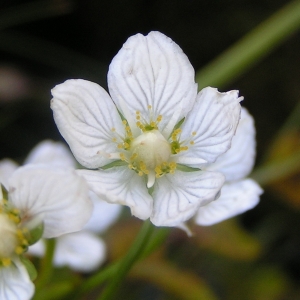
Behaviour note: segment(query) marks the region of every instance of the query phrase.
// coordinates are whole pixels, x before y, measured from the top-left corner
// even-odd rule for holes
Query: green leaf
[[[35,280],[37,276],[37,272],[35,267],[31,261],[25,257],[24,256],[20,256],[20,259],[22,263],[25,267],[30,277],[31,281],[34,281]]]
[[[205,227],[196,225],[192,228],[193,236],[196,243],[200,248],[206,249],[223,256],[231,258],[235,260],[240,260],[244,261],[257,259],[261,253],[262,248],[258,240],[252,236],[245,230],[240,226],[236,219],[230,219],[214,225]]]
[[[138,280],[144,280],[153,284],[169,294],[174,296],[179,299],[186,300],[216,300],[217,298],[214,293],[202,278],[192,272],[180,269],[168,262],[159,258],[145,260],[134,267],[130,273],[129,276]]]

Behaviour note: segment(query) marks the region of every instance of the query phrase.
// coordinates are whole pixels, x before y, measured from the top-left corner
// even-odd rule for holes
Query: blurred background
[[[300,98],[300,34],[296,31],[284,38],[276,48],[268,51],[268,55],[256,61],[248,70],[218,86],[220,91],[238,89],[245,98],[243,104],[255,118],[257,133],[257,168],[253,175],[261,184],[265,190],[258,207],[234,219],[209,227],[193,227],[194,236],[190,238],[182,231],[173,229],[166,242],[154,254],[134,268],[121,289],[122,299],[251,299],[255,300],[288,299],[300,299],[300,155],[300,138],[299,134],[300,118],[299,102]],[[174,40],[183,49],[197,72],[245,35],[288,3],[283,0],[172,0],[75,1],[67,0],[17,1],[1,0],[0,8],[0,158],[9,157],[21,163],[31,149],[44,138],[63,141],[53,121],[49,103],[51,98],[50,89],[67,79],[80,78],[96,82],[106,88],[106,76],[110,62],[128,37],[139,32],[145,34],[153,30],[161,31]],[[114,260],[123,255],[137,232],[140,222],[132,218],[124,218],[105,235],[109,248],[109,261]],[[86,299],[95,299],[91,293]],[[287,161],[291,164],[282,166]]]

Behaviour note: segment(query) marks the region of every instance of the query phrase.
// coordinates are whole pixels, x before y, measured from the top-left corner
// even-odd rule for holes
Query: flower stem
[[[118,267],[114,269],[114,273],[112,279],[98,299],[99,300],[106,300],[113,299],[118,287],[135,262],[137,261],[144,250],[147,246],[150,238],[155,228],[148,219],[144,223],[136,239],[124,258],[118,263]]]
[[[46,241],[45,239],[46,247],[46,252],[41,262],[41,266],[37,276],[39,276],[36,282],[36,288],[37,290],[43,288],[48,282],[51,277],[53,270],[53,259],[55,248],[55,239],[47,239]]]

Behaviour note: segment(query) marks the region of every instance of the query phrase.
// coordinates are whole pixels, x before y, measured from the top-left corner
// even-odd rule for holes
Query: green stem
[[[299,28],[300,24],[300,1],[298,0],[288,4],[254,29],[243,37],[243,38],[214,60],[196,74],[196,80],[201,88],[208,86],[215,86],[220,87],[232,81],[269,53],[273,49]]]
[[[55,239],[47,239],[46,241],[45,239],[46,247],[46,251],[45,255],[41,261],[41,266],[39,270],[38,275],[39,276],[36,282],[36,288],[37,290],[43,288],[48,282],[52,275],[53,271],[53,258],[55,250]]]
[[[80,299],[83,295],[101,284],[105,281],[113,277],[118,271],[123,260],[121,260],[112,264],[111,264],[83,282],[78,290],[73,294],[72,299]],[[158,248],[165,240],[168,234],[169,234],[170,228],[155,228],[155,233],[154,231],[153,236],[150,240],[142,253],[135,259],[139,260],[145,258]]]
[[[144,223],[136,239],[124,258],[121,261],[118,265],[111,280],[98,299],[101,300],[106,300],[113,299],[118,287],[135,262],[138,260],[143,251],[146,247],[155,227],[151,223],[148,219]]]

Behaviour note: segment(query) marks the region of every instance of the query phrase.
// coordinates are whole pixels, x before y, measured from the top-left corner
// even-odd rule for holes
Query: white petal
[[[238,125],[235,136],[232,138],[231,148],[217,159],[216,162],[208,166],[207,170],[217,171],[222,172],[225,176],[227,181],[232,181],[239,180],[245,177],[249,174],[253,167],[255,158],[255,149],[256,145],[255,140],[255,132],[254,121],[252,117],[245,108],[242,108],[241,115],[241,119]]]
[[[6,189],[7,187],[9,178],[18,167],[17,163],[10,159],[4,159],[0,161],[0,182]]]
[[[240,106],[239,102],[243,99],[238,97],[238,91],[232,91],[225,93],[218,92],[217,89],[208,87],[203,89],[197,96],[197,100],[191,111],[187,116],[181,128],[182,130],[180,141],[185,143],[189,148],[187,151],[182,151],[177,155],[203,159],[210,163],[215,161],[217,157],[229,149],[232,138],[236,130],[240,117]],[[196,163],[190,165],[197,167],[201,167]],[[193,145],[189,144],[191,140],[195,143]]]
[[[199,225],[208,226],[222,221],[242,213],[256,206],[259,201],[259,197],[263,191],[256,182],[250,179],[239,181],[232,183],[224,185],[221,190],[221,194],[219,198],[214,201],[209,203],[205,206],[200,207],[196,216],[195,217],[195,222]]]
[[[36,145],[31,151],[25,160],[24,164],[46,164],[58,166],[63,167],[76,168],[76,162],[72,154],[64,144],[59,142],[55,142],[50,140],[45,140]]]
[[[78,231],[83,227],[88,220],[92,212],[92,204],[88,195],[88,188],[84,179],[77,175],[75,171],[62,169],[56,167],[39,165],[27,165],[16,170],[9,180],[9,198],[13,205],[21,211],[21,218],[24,220],[32,220],[36,219],[44,222],[44,237],[50,238],[70,232]]]
[[[191,108],[195,100],[197,91],[197,86],[194,81],[194,70],[187,57],[179,46],[169,38],[160,32],[151,32],[146,36],[139,34],[133,36],[129,38],[118,53],[111,62],[108,75],[108,83],[110,94],[122,113],[126,116],[126,112],[123,108],[126,104],[129,108],[135,119],[135,112],[138,110],[148,123],[150,121],[150,117],[148,105],[151,105],[152,118],[155,121],[159,114],[163,116],[160,128],[162,131],[178,107],[182,111],[178,116],[178,121],[182,119]]]
[[[102,170],[97,171],[83,170],[76,171],[81,175],[84,176],[88,183],[91,190],[95,192],[101,199],[111,203],[116,203],[129,206],[133,215],[141,219],[146,219],[150,217],[152,211],[153,199],[148,193],[146,186],[145,178],[139,176],[133,171],[125,167],[116,167],[104,171]]]
[[[157,226],[180,226],[180,224],[192,217],[200,206],[204,205],[213,200],[214,198],[221,188],[224,182],[224,177],[221,173],[211,172],[185,172],[177,171],[172,175],[166,175],[157,180],[154,186],[153,198],[154,200],[154,206],[153,213],[150,220]]]
[[[94,192],[90,191],[90,199],[92,200],[93,204],[93,212],[91,217],[88,222],[84,227],[85,230],[91,231],[97,233],[99,233],[105,231],[110,225],[116,221],[119,216],[121,212],[122,207],[121,205],[109,203],[99,198]]]
[[[105,90],[97,84],[88,81],[77,79],[79,80],[69,80],[55,87],[52,91],[53,98],[51,101],[51,107],[53,111],[56,124],[60,132],[68,143],[74,155],[81,164],[88,168],[96,168],[105,165],[111,161],[108,157],[110,153],[117,153],[117,143],[113,142],[114,134],[113,130],[119,133],[125,132],[121,119],[113,102]],[[107,155],[100,154],[105,152]]]
[[[34,293],[34,286],[30,279],[27,271],[23,264],[17,259],[15,259],[10,267],[0,267],[0,300],[30,300]]]
[[[28,247],[28,251],[25,253],[31,255],[38,257],[43,257],[45,253],[45,244],[44,239],[40,239],[39,241],[32,245]]]
[[[64,235],[58,238],[57,241],[54,258],[54,264],[57,266],[68,266],[72,269],[76,271],[83,272],[90,272],[98,268],[102,264],[106,257],[106,246],[104,242],[97,236],[91,233],[84,231],[78,232]]]

